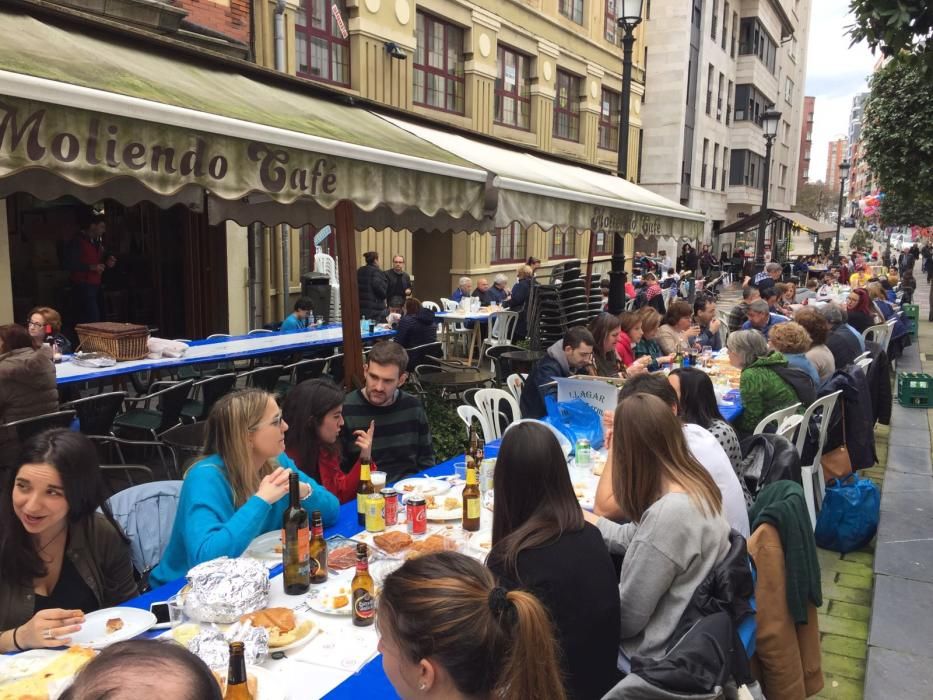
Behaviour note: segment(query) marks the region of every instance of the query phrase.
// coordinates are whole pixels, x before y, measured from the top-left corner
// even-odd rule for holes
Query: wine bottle
[[[299,480],[298,473],[290,472],[289,477],[290,504],[283,516],[282,534],[284,578],[284,590],[287,595],[298,595],[308,592],[310,583],[310,551],[308,514],[300,505]]]

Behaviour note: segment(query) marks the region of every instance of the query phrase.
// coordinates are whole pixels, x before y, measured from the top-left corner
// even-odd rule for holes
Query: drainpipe
[[[285,14],[286,5],[285,0],[277,0],[274,13],[275,17],[274,25],[275,41],[275,69],[280,72],[286,72],[285,49]],[[290,257],[290,231],[288,225],[281,225],[282,260],[281,305],[282,319],[289,313],[288,304],[290,281],[289,277]]]

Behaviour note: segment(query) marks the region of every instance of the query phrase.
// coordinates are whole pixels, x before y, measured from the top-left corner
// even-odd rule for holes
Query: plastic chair
[[[131,555],[134,566],[145,580],[149,572],[159,562],[171,536],[183,481],[159,481],[151,483],[137,485],[116,494],[107,500],[114,517],[130,541]]]
[[[779,428],[785,419],[795,414],[801,405],[799,402],[792,405],[774,412],[764,417],[758,424],[752,434],[759,434],[764,433],[771,423],[776,423]]]
[[[254,335],[273,335],[274,333],[271,329],[261,328],[259,329],[253,329],[249,331],[247,335],[253,336]]]
[[[511,393],[501,389],[483,389],[477,392],[475,399],[478,408],[484,416],[495,439],[499,438],[508,425],[521,418],[519,402],[515,400]],[[511,416],[504,416],[501,405],[504,401],[507,405]]]
[[[804,418],[799,414],[794,414],[781,421],[775,433],[787,439],[790,443],[795,444],[797,435]]]
[[[16,431],[18,441],[23,444],[35,435],[50,429],[59,428],[70,428],[77,412],[73,410],[64,410],[10,422],[2,425],[1,428],[12,428]]]
[[[422,307],[431,310],[435,312],[440,312],[441,308],[436,302],[430,301],[422,301]]]
[[[279,364],[266,367],[262,367],[248,371],[238,375],[238,378],[243,379],[246,387],[258,388],[270,393],[274,393],[279,377],[283,374],[285,369],[283,365]]]
[[[527,375],[516,373],[508,376],[506,383],[508,389],[512,394],[517,402],[520,402],[522,392]]]
[[[150,388],[155,389],[161,385],[166,387],[143,396],[125,398],[123,403],[133,405],[142,403],[143,407],[128,410],[114,419],[113,424],[115,429],[143,431],[152,435],[153,439],[158,439],[159,435],[180,422],[182,408],[194,380],[188,380],[181,382],[154,382]],[[158,398],[158,408],[151,408],[151,401]]]
[[[476,420],[479,424],[483,434],[483,438],[486,443],[497,438],[492,433],[484,416],[477,408],[467,405],[459,405],[456,410],[459,417],[464,421],[468,437],[473,420]]]
[[[868,327],[861,335],[865,341],[872,341],[876,343],[886,351],[892,334],[892,327],[885,323]]]
[[[489,347],[501,345],[510,345],[518,322],[519,314],[513,311],[500,311],[495,314],[489,334],[489,335],[484,341],[484,346]],[[491,365],[490,370],[495,369]]]
[[[807,408],[802,417],[802,429],[798,432],[796,447],[798,454],[802,456],[809,433],[808,429],[814,416],[818,414],[819,428],[816,449],[812,463],[801,465],[801,478],[810,518],[814,529],[816,525],[817,506],[822,504],[823,497],[825,493],[825,483],[822,471],[821,459],[830,421],[836,402],[842,391],[840,390],[818,399]],[[816,500],[817,489],[819,493],[819,504]]]
[[[858,367],[867,372],[868,367],[872,364],[872,357],[866,357],[856,360],[854,364]]]
[[[220,398],[234,389],[238,376],[234,373],[229,373],[203,379],[193,384],[193,395],[200,393],[201,399],[190,398],[185,400],[181,410],[182,419],[194,422],[206,419],[212,407]]]
[[[70,409],[75,411],[80,424],[80,431],[86,435],[113,435],[113,421],[123,408],[124,400],[127,396],[126,392],[110,392],[95,395],[72,401],[62,405],[62,409]]]

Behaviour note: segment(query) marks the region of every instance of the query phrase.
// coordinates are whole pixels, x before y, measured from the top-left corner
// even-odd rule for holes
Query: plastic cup
[[[458,480],[464,482],[466,481],[467,473],[466,461],[456,462],[454,465],[455,473]]]
[[[387,474],[382,471],[372,471],[370,475],[370,479],[373,487],[376,492],[380,491],[381,489],[385,487]]]

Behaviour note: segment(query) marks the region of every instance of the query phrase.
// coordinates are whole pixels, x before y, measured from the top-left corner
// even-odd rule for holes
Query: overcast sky
[[[847,133],[849,113],[854,95],[867,90],[867,79],[871,72],[876,58],[864,43],[849,48],[850,40],[845,28],[853,22],[848,10],[849,0],[813,0],[812,4],[807,64],[806,95],[816,96],[811,152],[810,181],[825,179],[828,143],[836,137]]]

